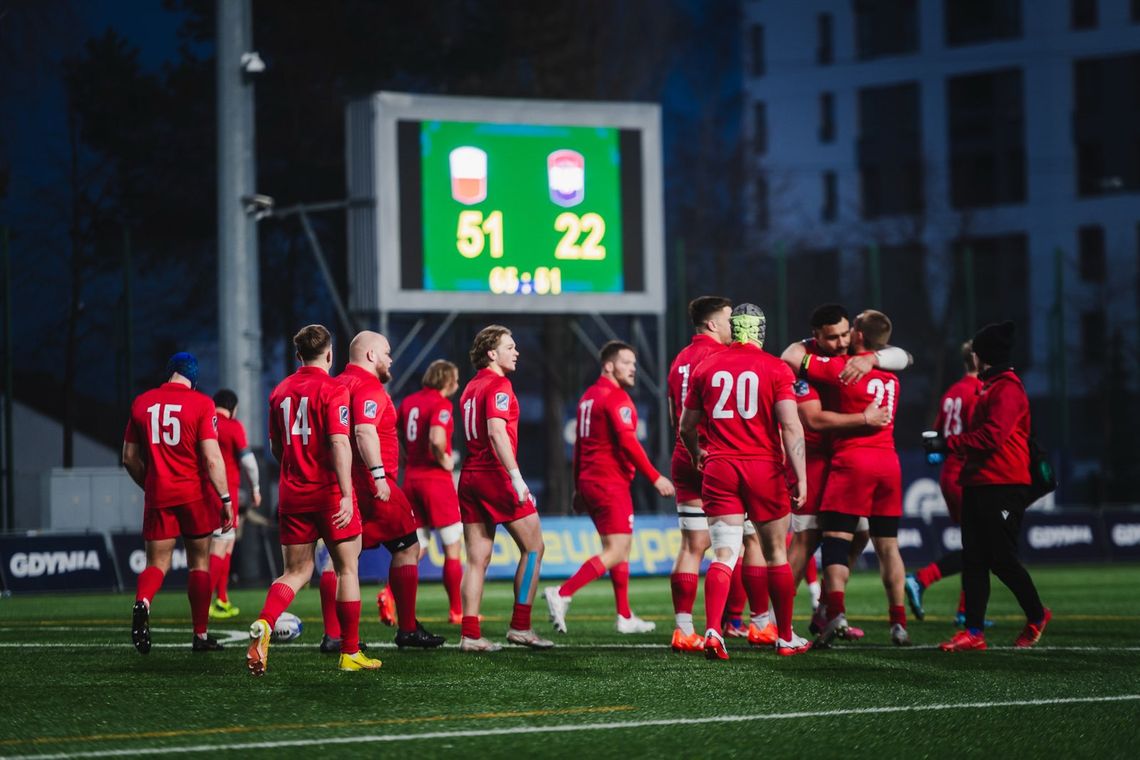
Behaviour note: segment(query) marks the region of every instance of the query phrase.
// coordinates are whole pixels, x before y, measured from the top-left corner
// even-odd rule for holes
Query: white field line
[[[523,726],[489,729],[478,729],[400,734],[369,734],[347,737],[330,736],[318,738],[240,743],[153,747],[127,747],[110,750],[68,753],[7,756],[7,760],[63,760],[67,758],[94,758],[124,755],[149,755],[194,753],[299,747],[399,742],[432,739],[453,739],[515,735],[632,729],[651,727],[753,722],[758,721],[833,718],[856,716],[958,710],[981,710],[1009,707],[1026,707],[1140,701],[1140,693],[1114,696],[937,704],[926,705],[888,706],[834,710],[753,715],[729,715],[698,718],[678,718],[597,723],[559,724],[543,726]]]

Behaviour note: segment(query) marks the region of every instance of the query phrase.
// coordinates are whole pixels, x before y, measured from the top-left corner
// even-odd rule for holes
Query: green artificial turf
[[[233,641],[223,653],[193,654],[189,649],[188,605],[182,590],[159,594],[152,612],[155,648],[144,658],[129,644],[130,595],[18,596],[0,600],[0,756],[166,753],[177,747],[202,752],[268,750],[300,755],[372,756],[395,751],[419,757],[493,756],[702,757],[960,757],[985,754],[1007,757],[1133,757],[1140,738],[1140,566],[1032,567],[1053,620],[1036,650],[1014,651],[1010,645],[1024,622],[1012,597],[995,579],[990,615],[998,624],[987,633],[991,651],[947,654],[934,646],[950,636],[959,587],[952,578],[926,591],[927,620],[909,622],[914,648],[891,647],[881,586],[874,572],[855,573],[848,598],[849,620],[867,630],[864,641],[787,659],[730,640],[731,661],[713,662],[668,650],[672,621],[668,578],[634,579],[630,595],[635,612],[658,623],[658,633],[625,637],[615,632],[611,586],[604,579],[579,592],[570,608],[568,635],[552,635],[540,592],[535,611],[535,626],[560,645],[546,653],[509,648],[497,654],[469,655],[454,650],[401,652],[388,648],[395,631],[376,622],[373,587],[365,591],[363,635],[385,664],[379,672],[340,673],[334,657],[317,653],[321,628],[317,590],[303,590],[290,609],[304,619],[305,632],[297,642],[271,646],[268,674],[257,680],[246,673],[244,630],[260,606],[264,590],[235,591],[230,597],[244,612],[239,618],[211,625],[216,635]],[[447,625],[443,589],[432,583],[420,590],[420,617],[430,629],[458,642],[458,627]],[[484,634],[501,640],[510,613],[511,587],[492,583],[485,604]],[[800,593],[796,627],[807,635],[806,594]]]

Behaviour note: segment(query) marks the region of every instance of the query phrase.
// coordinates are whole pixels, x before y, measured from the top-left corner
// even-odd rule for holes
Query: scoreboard
[[[369,204],[350,210],[350,281],[354,308],[390,311],[583,312],[660,313],[664,302],[663,250],[659,108],[649,105],[476,99],[379,93],[350,107],[349,149],[350,187],[353,197],[369,196]],[[366,128],[370,144],[360,138]]]

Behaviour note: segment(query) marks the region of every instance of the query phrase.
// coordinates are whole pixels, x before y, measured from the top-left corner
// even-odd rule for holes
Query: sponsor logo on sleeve
[[[631,424],[632,420],[632,407],[624,406],[619,409],[619,413],[620,417],[625,424]]]
[[[349,408],[342,404],[339,408],[339,416],[341,424],[347,426],[349,423]]]
[[[497,392],[495,396],[495,408],[500,411],[507,411],[509,407],[509,394],[502,392]]]
[[[213,429],[215,433],[218,431],[218,419],[216,415],[212,416],[212,423]]]
[[[824,356],[818,356],[814,359],[822,363],[827,363],[830,361],[830,357]]]
[[[443,410],[439,412],[438,418],[440,423],[445,424],[450,420],[451,416],[451,412],[447,410]]]
[[[793,384],[793,391],[797,397],[802,397],[808,395],[809,391],[809,386],[806,380],[800,379]]]
[[[363,412],[364,416],[371,419],[377,417],[378,407],[376,401],[372,400],[366,400],[363,407]]]

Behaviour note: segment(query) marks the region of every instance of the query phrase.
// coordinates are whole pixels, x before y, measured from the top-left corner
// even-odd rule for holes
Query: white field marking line
[[[647,727],[737,723],[773,720],[812,719],[921,712],[1122,702],[1140,700],[1140,693],[1114,696],[1061,698],[1050,699],[893,706],[755,715],[729,715],[698,718],[678,718],[599,723],[563,724],[400,734],[375,734],[350,737],[330,737],[259,742],[161,747],[133,747],[110,750],[70,753],[5,756],[4,760],[63,760],[69,758],[94,758],[124,755],[145,755],[246,750],[409,741],[431,739],[451,739],[514,735],[643,728]]]

